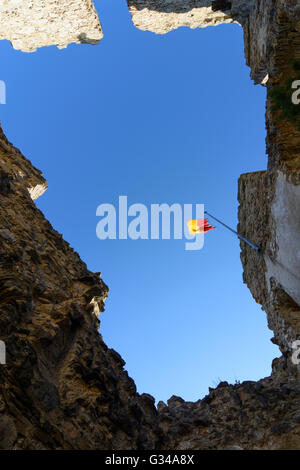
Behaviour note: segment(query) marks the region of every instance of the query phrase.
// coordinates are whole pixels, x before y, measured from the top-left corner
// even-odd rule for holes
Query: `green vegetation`
[[[292,95],[295,90],[292,89],[292,83],[296,80],[300,80],[300,62],[293,59],[292,63],[292,67],[294,72],[293,76],[289,77],[286,81],[284,86],[280,87],[276,87],[270,92],[270,96],[273,102],[272,111],[279,112],[278,120],[287,120],[293,123],[298,129],[300,132],[300,105],[295,105],[292,101]]]

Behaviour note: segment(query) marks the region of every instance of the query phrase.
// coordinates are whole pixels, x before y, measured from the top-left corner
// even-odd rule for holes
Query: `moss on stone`
[[[294,74],[287,79],[284,86],[279,86],[275,87],[270,93],[270,97],[273,103],[272,107],[272,111],[278,112],[278,120],[287,120],[297,126],[297,127],[300,132],[300,105],[297,105],[292,102],[292,92],[293,94],[292,83],[296,80],[300,80],[300,62],[292,59],[292,67]]]

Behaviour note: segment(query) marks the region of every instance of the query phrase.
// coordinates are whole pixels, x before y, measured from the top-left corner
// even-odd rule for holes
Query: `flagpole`
[[[254,244],[234,230],[224,223],[206,211],[203,212],[215,220],[229,230],[239,237],[242,240],[258,252],[261,252],[261,248]]]

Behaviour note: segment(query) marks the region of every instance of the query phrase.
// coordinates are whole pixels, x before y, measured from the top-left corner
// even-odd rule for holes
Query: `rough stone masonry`
[[[34,51],[39,47],[52,45],[56,45],[60,48],[66,47],[70,42],[83,43],[98,44],[103,35],[98,16],[93,4],[92,0],[66,0],[62,1],[52,0],[0,0],[0,39],[5,39],[9,40],[14,48],[29,52]]]
[[[274,331],[274,341],[281,349],[282,357],[273,361],[272,375],[257,382],[246,382],[234,385],[222,382],[204,398],[192,404],[174,396],[166,404],[161,402],[155,407],[154,398],[147,394],[138,395],[133,381],[124,369],[124,362],[118,353],[107,347],[98,331],[99,326],[98,315],[103,309],[108,290],[99,273],[90,272],[77,254],[36,208],[34,201],[47,187],[41,173],[0,133],[0,339],[5,341],[7,365],[0,367],[0,449],[296,449],[300,449],[300,395],[299,368],[291,360],[291,343],[300,337],[299,277],[300,269],[300,244],[297,240],[300,226],[300,133],[294,122],[282,119],[272,105],[272,92],[294,74],[293,63],[300,60],[300,5],[298,0],[207,1],[203,0],[127,0],[134,24],[140,29],[164,33],[181,26],[200,27],[237,22],[244,28],[246,60],[253,80],[267,87],[268,95],[266,112],[268,167],[265,171],[242,175],[239,181],[239,231],[261,247],[264,253],[259,255],[241,242],[241,258],[244,269],[244,279],[256,300],[267,314],[270,328]],[[99,42],[102,32],[91,0],[70,0],[62,3],[51,0],[4,1],[0,3],[0,37],[9,39],[15,47],[28,51],[44,45],[56,44],[62,47],[71,42]]]

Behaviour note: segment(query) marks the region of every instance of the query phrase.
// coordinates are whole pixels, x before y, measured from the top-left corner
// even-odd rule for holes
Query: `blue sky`
[[[36,203],[52,224],[79,253],[92,271],[100,271],[110,290],[105,313],[101,315],[101,332],[106,343],[122,355],[140,393],[147,392],[164,401],[174,394],[189,400],[197,400],[220,381],[255,380],[270,374],[272,360],[280,351],[268,340],[273,336],[267,327],[266,315],[254,301],[242,278],[239,243],[231,233],[219,226],[206,236],[202,251],[187,252],[182,240],[99,240],[96,236],[96,207],[103,203],[117,204],[119,195],[127,195],[129,204],[142,203],[148,206],[152,203],[203,203],[208,211],[235,227],[237,223],[237,181],[240,173],[266,169],[264,112],[265,108],[265,88],[252,85],[244,58],[242,29],[235,25],[193,30],[182,28],[165,35],[139,31],[133,26],[124,0],[99,0],[95,2],[104,30],[104,38],[98,46],[74,45],[60,51],[55,47],[42,48],[32,55],[14,51],[6,40],[0,42],[2,65],[0,78],[7,84],[7,104],[1,107],[1,121],[8,138],[43,172],[49,183],[49,189]]]

